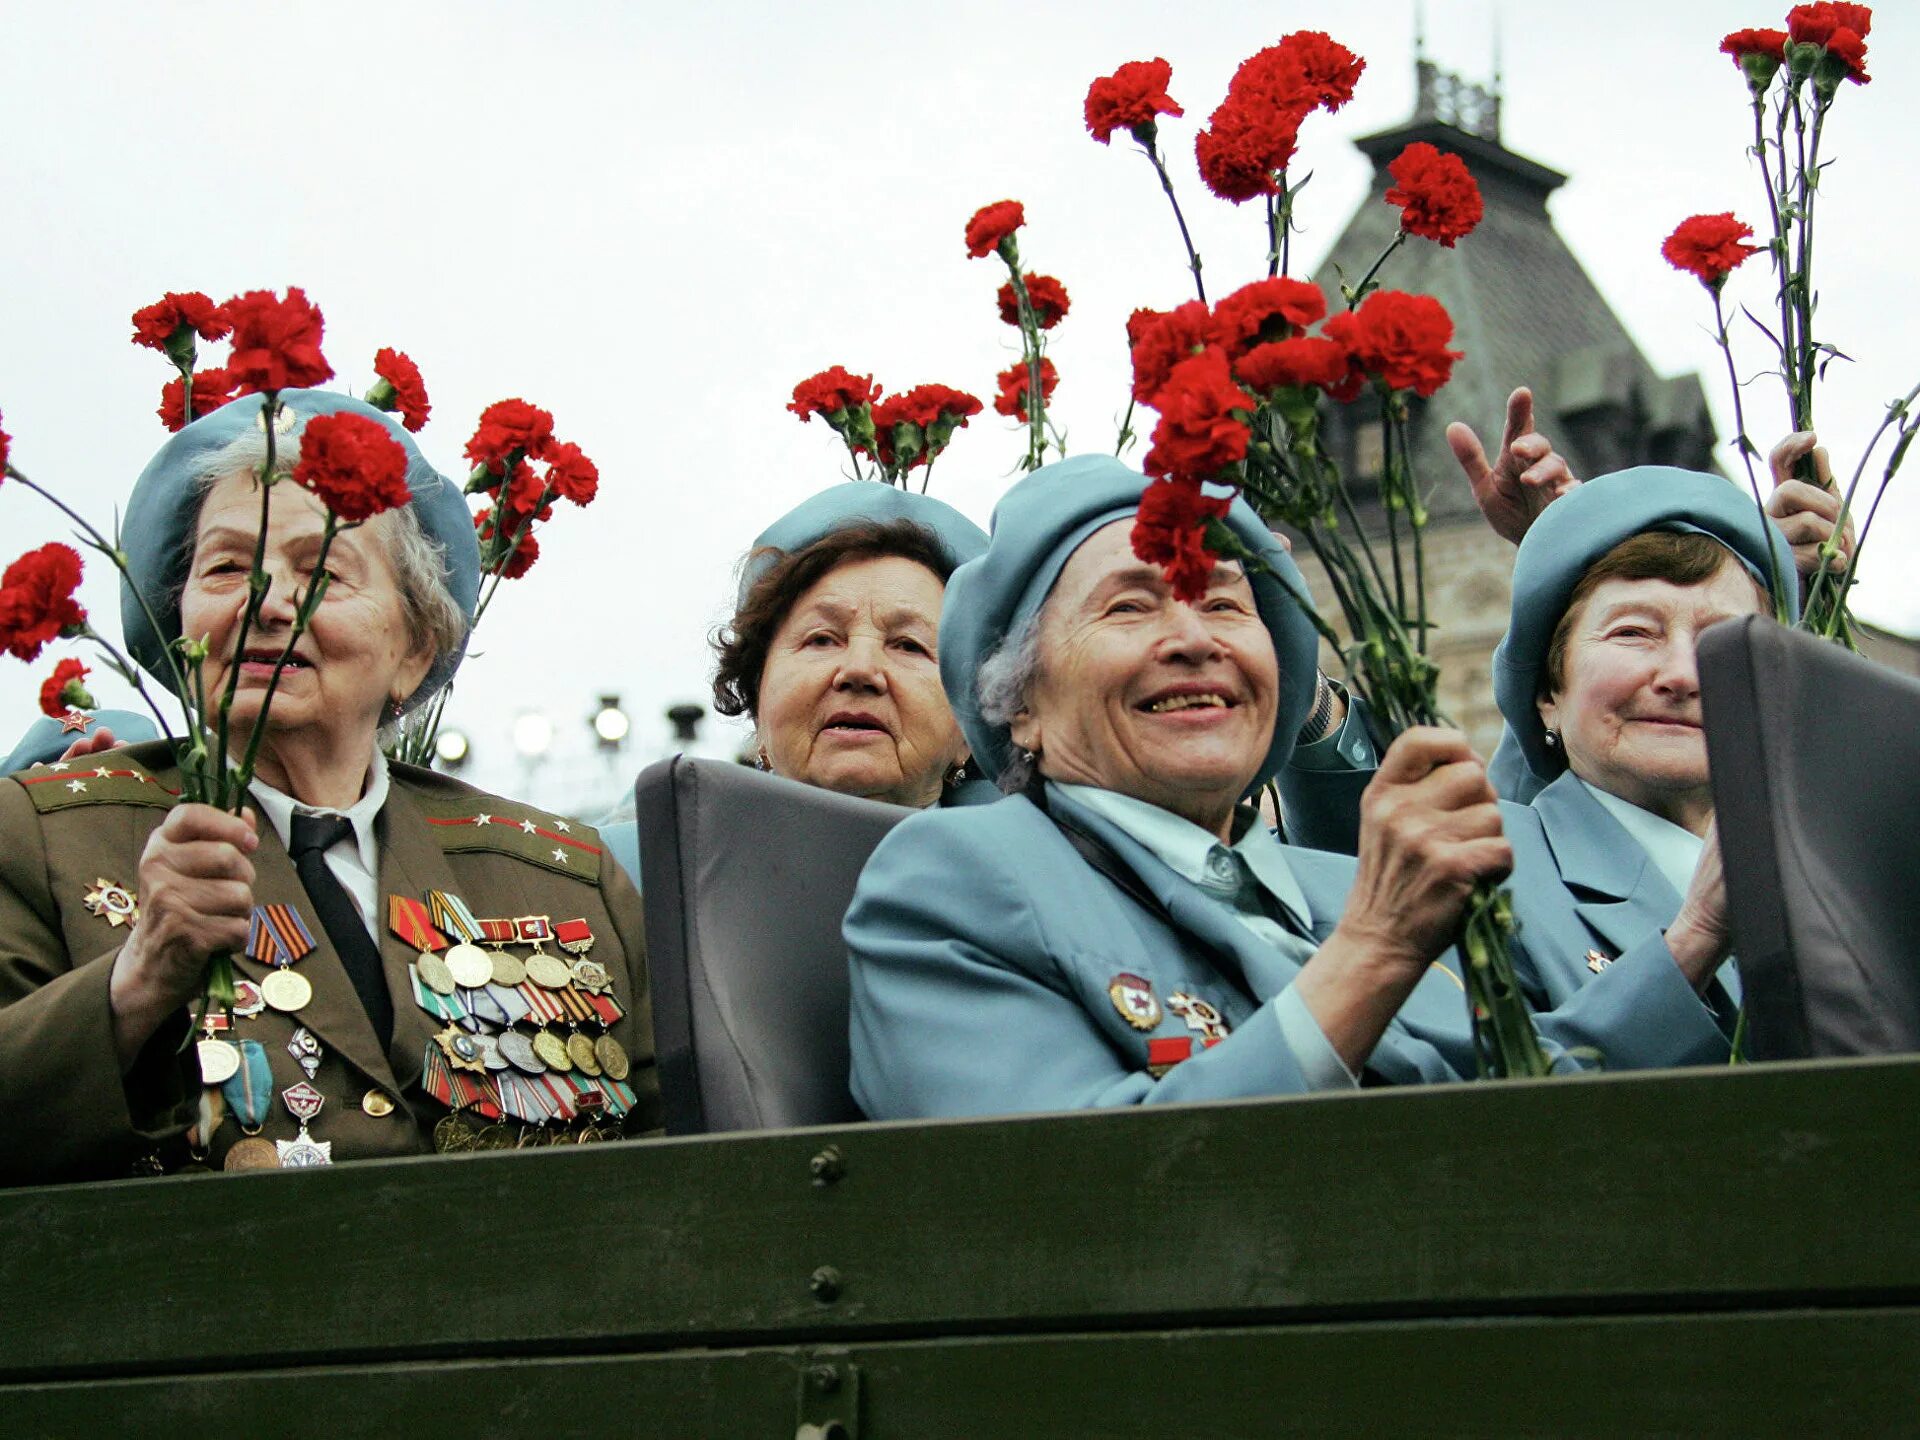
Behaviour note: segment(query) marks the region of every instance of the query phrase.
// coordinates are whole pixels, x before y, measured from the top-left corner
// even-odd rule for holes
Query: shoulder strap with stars
[[[444,852],[489,851],[505,854],[593,884],[598,882],[603,848],[597,831],[587,824],[542,813],[519,803],[486,796],[464,795],[455,797],[419,796],[426,820]]]
[[[162,784],[153,774],[123,751],[111,751],[102,755],[36,765],[11,777],[24,787],[40,814],[89,805],[112,804],[135,805],[166,809],[176,804],[179,792]]]

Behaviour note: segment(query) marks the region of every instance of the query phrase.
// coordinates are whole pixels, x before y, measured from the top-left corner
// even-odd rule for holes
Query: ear
[[[1010,726],[1010,736],[1016,746],[1029,752],[1038,753],[1044,750],[1042,725],[1030,710],[1022,710],[1014,718]]]
[[[427,641],[413,653],[404,658],[395,674],[392,697],[398,703],[402,703],[417,690],[433,667],[435,652],[432,643]]]
[[[1541,695],[1536,701],[1536,708],[1543,726],[1549,729],[1558,729],[1558,695],[1549,693]]]

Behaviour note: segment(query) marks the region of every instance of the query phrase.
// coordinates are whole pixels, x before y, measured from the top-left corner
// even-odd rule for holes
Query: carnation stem
[[[260,702],[259,713],[235,779],[236,791],[244,793],[253,778],[257,755],[267,729],[268,711],[284,669],[291,659],[298,641],[304,635],[329,586],[330,578],[324,566],[337,534],[357,527],[358,522],[340,526],[337,515],[329,509],[326,514],[321,541],[313,563],[313,578],[298,599],[295,616],[289,636],[270,674]]]
[[[1404,228],[1397,231],[1393,239],[1374,261],[1358,285],[1347,291],[1346,296],[1349,311],[1354,310],[1370,291],[1377,275],[1386,261],[1406,241],[1407,233]]]
[[[1768,537],[1769,580],[1775,619],[1784,624],[1790,622],[1777,555],[1771,542],[1772,528],[1765,501],[1753,463],[1754,447],[1746,431],[1741,385],[1732,353],[1728,324],[1719,287],[1708,286],[1714,305],[1716,324],[1716,341],[1726,361],[1735,416],[1736,432],[1735,443],[1744,463],[1758,514],[1762,535]]]
[[[1028,383],[1025,405],[1028,433],[1028,452],[1023,464],[1028,472],[1038,469],[1045,461],[1046,438],[1045,421],[1045,399],[1042,380],[1042,342],[1040,330],[1023,273],[1017,260],[1008,259],[1012,287],[1016,298],[1019,324],[1022,335]]]
[[[272,583],[264,571],[276,453],[277,392],[265,392],[262,407],[265,436],[265,458],[260,475],[261,499],[260,521],[248,581],[248,601],[243,611],[217,713],[214,788],[221,808],[238,813],[245,787],[235,783],[229,771],[230,715],[250,634]],[[265,729],[263,715],[256,729]]]
[[[1169,175],[1156,143],[1141,142],[1141,147],[1153,165],[1174,214],[1188,259],[1198,298],[1204,303],[1206,298],[1202,276],[1202,262],[1195,248]]]

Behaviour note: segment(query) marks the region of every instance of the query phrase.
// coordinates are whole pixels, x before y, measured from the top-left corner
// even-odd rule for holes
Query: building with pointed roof
[[[1506,625],[1512,551],[1482,520],[1444,437],[1450,420],[1468,420],[1496,448],[1508,394],[1521,384],[1534,391],[1536,423],[1583,478],[1646,462],[1712,470],[1716,431],[1698,375],[1659,376],[1553,225],[1547,200],[1568,176],[1510,150],[1501,142],[1499,93],[1440,70],[1423,56],[1416,61],[1417,101],[1411,121],[1354,142],[1375,166],[1375,184],[1313,277],[1332,298],[1365,275],[1397,233],[1398,210],[1379,199],[1392,182],[1386,168],[1408,144],[1422,140],[1462,158],[1482,189],[1486,215],[1473,233],[1452,249],[1416,239],[1402,246],[1389,264],[1390,288],[1434,295],[1455,319],[1454,347],[1464,353],[1449,383],[1430,401],[1411,396],[1410,439],[1416,480],[1428,494],[1430,602],[1445,710],[1489,755],[1501,729],[1490,682],[1490,656]],[[1322,435],[1362,502],[1362,522],[1384,521],[1376,499],[1382,447],[1378,410],[1364,400],[1326,415]],[[1323,603],[1328,599],[1310,558],[1304,564]]]

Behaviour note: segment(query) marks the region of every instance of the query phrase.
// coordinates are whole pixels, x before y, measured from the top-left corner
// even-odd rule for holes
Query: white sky
[[[599,693],[617,690],[636,717],[635,765],[659,747],[667,703],[706,696],[709,629],[728,612],[734,561],[766,522],[840,474],[833,436],[784,412],[794,381],[838,362],[896,389],[938,379],[988,398],[1015,345],[993,307],[1004,266],[965,259],[961,227],[979,204],[1012,196],[1028,207],[1022,256],[1069,286],[1074,311],[1053,335],[1058,413],[1075,449],[1110,448],[1128,377],[1121,326],[1132,307],[1186,298],[1184,258],[1152,173],[1127,143],[1093,144],[1080,118],[1086,83],[1128,59],[1166,57],[1188,116],[1162,130],[1216,292],[1254,277],[1265,247],[1258,215],[1211,200],[1194,175],[1190,142],[1240,59],[1292,29],[1324,28],[1371,62],[1354,103],[1306,126],[1299,165],[1313,170],[1295,272],[1307,272],[1368,193],[1369,170],[1347,139],[1406,120],[1412,105],[1412,4],[1184,3],[895,5],[382,3],[53,5],[0,0],[0,407],[18,465],[103,523],[164,434],[153,415],[166,362],[127,343],[129,313],[168,290],[304,286],[328,316],[326,349],[343,383],[364,391],[376,347],[404,348],[423,368],[436,408],[422,445],[451,474],[480,407],[511,394],[542,404],[602,468],[601,499],[544,530],[542,563],[494,606],[449,712],[474,738],[479,783],[522,789],[507,730],[521,709],[544,708],[560,725],[555,764],[588,748],[585,721]],[[1745,87],[1716,44],[1727,29],[1778,22],[1767,5],[1628,3],[1505,7],[1506,144],[1573,177],[1551,202],[1558,227],[1662,373],[1698,369],[1731,429],[1703,292],[1659,259],[1659,241],[1686,214],[1731,208],[1757,225],[1762,197],[1745,164]],[[1884,403],[1920,377],[1912,343],[1910,163],[1920,22],[1909,7],[1881,6],[1871,43],[1874,85],[1846,91],[1831,123],[1818,259],[1821,333],[1852,355],[1824,390],[1822,433],[1849,468]],[[1884,623],[1920,629],[1920,581],[1908,559],[1920,530],[1917,470],[1883,516],[1858,608]],[[935,472],[934,492],[985,522],[1021,451],[1020,435],[989,411],[962,432]],[[1429,53],[1473,80],[1488,77],[1495,6],[1487,0],[1435,0],[1426,7]],[[0,488],[0,561],[66,532],[39,500]],[[0,657],[0,751],[30,719],[52,652],[33,668]],[[1756,439],[1785,430],[1777,383],[1749,390]],[[111,574],[92,562],[84,599],[97,616],[118,616]],[[1765,304],[1763,260],[1729,292]]]

